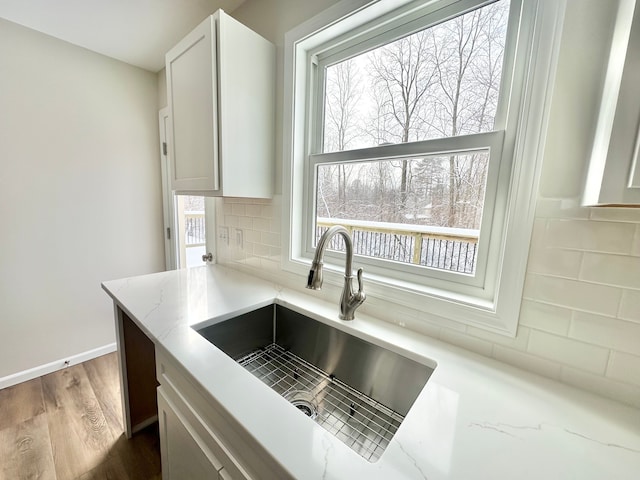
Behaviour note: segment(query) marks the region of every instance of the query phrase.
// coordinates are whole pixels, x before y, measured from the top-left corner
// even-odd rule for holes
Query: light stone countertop
[[[558,383],[407,330],[367,315],[357,313],[355,321],[345,322],[338,319],[338,300],[330,304],[309,294],[297,292],[229,268],[213,265],[104,282],[103,288],[152,340],[163,347],[294,477],[302,479],[522,479],[623,479],[636,480],[640,478],[640,410]],[[284,400],[194,331],[190,326],[206,323],[215,323],[268,304],[274,301],[368,341],[388,348],[424,364],[437,363],[437,367],[381,458],[376,463],[369,463],[310,419],[298,413]]]

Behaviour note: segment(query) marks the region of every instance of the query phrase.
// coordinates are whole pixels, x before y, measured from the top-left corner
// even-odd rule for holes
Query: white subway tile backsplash
[[[573,220],[548,220],[545,240],[546,246],[550,247],[602,252],[627,254],[631,252],[632,243],[635,232],[635,225],[627,223],[601,222]]]
[[[516,337],[514,338],[503,335],[496,334],[488,331],[469,326],[466,330],[468,334],[474,337],[486,340],[494,344],[502,345],[522,351],[526,350],[528,342],[530,329],[525,326],[519,326]]]
[[[257,231],[264,232],[269,232],[269,220],[265,218],[254,218],[252,219],[253,223],[253,229]]]
[[[433,325],[438,327],[461,332],[465,332],[467,327],[463,324],[435,315],[434,315],[427,311],[420,311],[418,315],[419,320],[423,322],[429,323]]]
[[[516,350],[499,345],[494,345],[493,350],[493,357],[498,360],[541,375],[550,378],[559,379],[562,367],[556,362],[539,357],[526,352]]]
[[[252,229],[253,227],[253,223],[251,218],[249,217],[238,217],[238,227],[242,229]]]
[[[525,298],[535,300],[569,308],[613,316],[617,313],[621,295],[621,290],[614,287],[534,274],[528,274],[525,289]]]
[[[281,261],[281,255],[282,257],[281,248],[279,247],[270,247],[270,252],[269,254],[272,260],[277,261]]]
[[[528,352],[535,355],[583,370],[593,373],[603,375],[606,368],[609,356],[609,350],[605,348],[542,332],[531,330],[529,338]]]
[[[270,220],[269,224],[269,228],[271,232],[281,232],[282,227],[281,226],[281,222],[279,218],[275,218]]]
[[[622,319],[640,323],[640,291],[624,290],[622,296],[618,317]]]
[[[243,263],[250,267],[255,268],[259,270],[262,269],[261,261],[261,257],[252,256],[251,257],[247,257],[245,261]]]
[[[254,245],[253,252],[256,256],[263,257],[268,257],[270,254],[270,247],[269,246],[258,243]]]
[[[635,289],[640,289],[640,257],[635,257],[619,255],[612,255],[592,253],[585,253],[583,263],[580,279],[588,281],[617,286]]]
[[[402,326],[408,330],[415,332],[438,339],[440,338],[440,333],[443,328],[439,325],[430,323],[420,319],[414,318],[402,321]],[[376,312],[371,312],[374,314]]]
[[[225,215],[224,220],[224,225],[230,227],[238,227],[239,223],[239,217],[238,217],[234,215]]]
[[[404,306],[393,305],[389,302],[375,297],[369,297],[365,303],[370,303],[367,313],[372,314],[379,318],[402,327],[414,330],[418,322],[418,311]]]
[[[572,310],[565,308],[547,304],[536,302],[529,300],[523,300],[520,315],[519,324],[559,335],[566,336],[569,330],[572,314]]]
[[[241,250],[244,252],[244,256],[247,257],[253,255],[255,255],[255,250],[256,244],[248,242],[245,239]]]
[[[582,262],[583,252],[579,251],[550,248],[537,248],[533,247],[530,252],[527,270],[532,273],[546,274],[571,278],[578,278]]]
[[[261,207],[259,216],[263,217],[264,218],[274,218],[274,207],[270,205],[262,205]]]
[[[234,261],[242,262],[246,260],[248,256],[246,250],[244,249],[237,248],[233,247],[231,250],[232,258],[233,256]]]
[[[390,322],[396,323],[396,318],[407,318],[409,317],[418,318],[418,311],[405,306],[392,304],[391,302],[377,297],[368,297],[365,305],[374,311],[377,317]]]
[[[443,328],[440,332],[440,339],[444,341],[461,347],[479,354],[489,357],[491,357],[493,345],[488,341],[472,337],[462,332],[451,330],[447,328]]]
[[[261,237],[261,242],[266,245],[275,247],[279,247],[280,245],[280,234],[276,233],[262,232]]]
[[[246,213],[246,206],[243,204],[237,203],[233,203],[232,206],[232,214],[238,216],[244,216]]]
[[[626,353],[618,352],[613,352],[612,357],[607,370],[606,376],[610,378],[627,382],[640,387],[640,356],[631,355]]]
[[[624,382],[617,381],[610,378],[592,374],[566,366],[562,368],[561,379],[563,382],[581,389],[585,390],[632,405],[636,407],[640,408],[640,387]]]
[[[246,204],[245,214],[250,217],[256,217],[261,216],[261,212],[263,208],[263,206],[258,204],[248,204],[247,206]]]
[[[250,229],[245,231],[244,236],[245,234],[245,240],[248,242],[255,243],[259,243],[261,239],[261,232],[256,230]]]
[[[613,318],[579,312],[574,312],[574,316],[569,333],[569,337],[586,342],[611,348],[613,349],[640,355],[640,324],[617,319]]]

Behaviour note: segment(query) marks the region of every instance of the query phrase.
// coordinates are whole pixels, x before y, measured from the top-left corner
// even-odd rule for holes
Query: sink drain
[[[294,390],[285,395],[284,398],[286,399],[299,410],[307,416],[314,420],[317,416],[318,412],[317,405],[313,396],[309,392],[297,390]]]

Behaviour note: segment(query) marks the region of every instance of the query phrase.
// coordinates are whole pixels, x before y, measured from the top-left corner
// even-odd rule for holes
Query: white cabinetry
[[[583,199],[583,206],[633,206],[640,207],[640,95],[638,89],[640,85],[640,3],[635,0],[619,0],[619,4],[599,114]]]
[[[158,407],[161,441],[162,468],[163,480],[204,479],[219,479],[219,473],[223,468],[221,461],[210,451],[195,430],[169,399],[163,387],[158,387]]]
[[[291,478],[253,439],[220,408],[216,401],[192,381],[184,369],[172,359],[162,348],[156,347],[156,373],[159,384],[158,391],[158,414],[160,425],[160,434],[163,480],[177,480],[222,479],[245,480],[255,478],[285,480]]]
[[[171,121],[169,140],[171,167],[171,189],[179,193],[192,193],[211,196],[270,198],[273,192],[275,145],[275,46],[220,10],[203,22],[166,54],[167,90]]]

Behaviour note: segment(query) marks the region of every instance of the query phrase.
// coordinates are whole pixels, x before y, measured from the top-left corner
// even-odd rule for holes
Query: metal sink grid
[[[260,348],[236,360],[247,370],[282,396],[287,399],[301,411],[368,461],[375,462],[381,455],[404,419],[402,415],[365,395],[276,344],[272,343],[266,347]],[[295,397],[305,397],[298,402]]]

